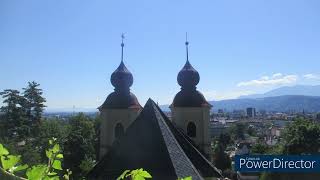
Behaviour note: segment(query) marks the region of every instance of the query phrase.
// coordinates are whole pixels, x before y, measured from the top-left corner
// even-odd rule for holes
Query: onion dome
[[[178,74],[177,79],[178,84],[181,86],[181,91],[177,93],[175,97],[171,106],[176,107],[203,107],[208,106],[206,107],[211,107],[211,106],[206,100],[202,93],[196,90],[196,86],[199,82],[200,80],[200,76],[198,72],[193,68],[188,59],[188,46],[189,44],[187,40],[185,44],[186,48],[187,60],[183,68],[182,68]]]
[[[123,62],[122,60],[118,68],[112,73],[111,78],[111,84],[115,87],[115,91],[129,90],[133,83],[133,77],[131,73],[126,67]]]
[[[180,90],[182,91],[178,92],[174,98],[173,102],[171,106],[174,107],[211,107],[211,104],[207,102],[205,98],[202,93],[196,90],[190,91]]]
[[[189,62],[188,60],[187,60],[184,66],[180,71],[178,74],[177,79],[178,84],[180,85],[182,89],[185,88],[195,88],[198,83],[199,83],[200,79],[199,73],[195,70]]]
[[[113,93],[109,94],[104,103],[98,108],[101,109],[105,109],[103,108],[112,109],[121,109],[136,108],[140,109],[141,107],[136,96],[132,93],[131,92],[127,93],[111,92]]]
[[[122,41],[121,45],[122,49],[121,58],[121,62],[117,69],[113,72],[110,79],[111,83],[115,88],[113,93],[109,94],[109,95],[103,104],[99,108],[100,110],[104,108],[115,108],[119,109],[134,108],[141,108],[141,106],[138,101],[136,97],[133,93],[130,92],[130,87],[132,86],[133,82],[133,76],[129,70],[126,67],[123,61],[123,49],[124,45],[123,41],[124,37],[122,34]]]

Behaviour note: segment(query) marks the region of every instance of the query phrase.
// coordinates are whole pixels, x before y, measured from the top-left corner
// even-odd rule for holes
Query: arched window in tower
[[[187,126],[187,135],[190,137],[196,137],[196,126],[193,122],[189,122]]]
[[[115,134],[115,138],[118,139],[124,135],[124,129],[121,123],[117,123],[115,127],[115,132],[114,130]]]

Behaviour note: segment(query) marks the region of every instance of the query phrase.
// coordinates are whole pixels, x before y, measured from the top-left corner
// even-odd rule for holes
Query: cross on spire
[[[121,47],[122,48],[121,53],[121,62],[123,62],[123,54],[124,42],[123,42],[125,37],[123,32],[121,35],[122,40]]]

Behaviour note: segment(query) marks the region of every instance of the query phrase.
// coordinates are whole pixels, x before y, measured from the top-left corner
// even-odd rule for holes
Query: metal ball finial
[[[122,40],[121,47],[124,47],[124,42],[123,42],[125,37],[123,32],[121,36]]]
[[[185,38],[186,40],[185,45],[189,45],[188,39],[188,35],[186,31],[186,35]]]

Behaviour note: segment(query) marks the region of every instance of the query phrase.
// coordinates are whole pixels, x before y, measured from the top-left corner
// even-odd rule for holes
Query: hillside
[[[236,99],[216,101],[209,101],[213,106],[213,110],[216,111],[219,109],[223,109],[229,111],[237,110],[241,109],[245,109],[248,107],[254,107],[258,110],[261,109],[269,111],[285,112],[292,111],[300,112],[304,110],[310,112],[320,112],[320,96],[313,96],[293,95],[286,95],[282,96],[268,97],[263,98],[251,99],[250,98],[246,99]],[[170,111],[169,105],[161,105],[160,108],[164,111]]]
[[[231,111],[235,109],[244,109],[248,107],[254,107],[259,110],[259,109],[263,109],[269,111],[287,112],[288,111],[296,111],[298,112],[303,110],[303,109],[309,112],[320,112],[320,97],[318,96],[312,96],[292,95],[286,95],[282,96],[268,97],[263,98],[251,99],[237,99],[217,101],[210,101],[210,102],[214,107],[214,112],[218,109],[224,109],[228,111]]]
[[[297,85],[295,86],[287,86],[278,88],[267,92],[263,94],[255,94],[244,96],[240,96],[239,99],[245,99],[252,98],[250,99],[269,97],[279,96],[290,95],[295,95],[314,96],[320,96],[320,85],[313,86],[307,85]]]

